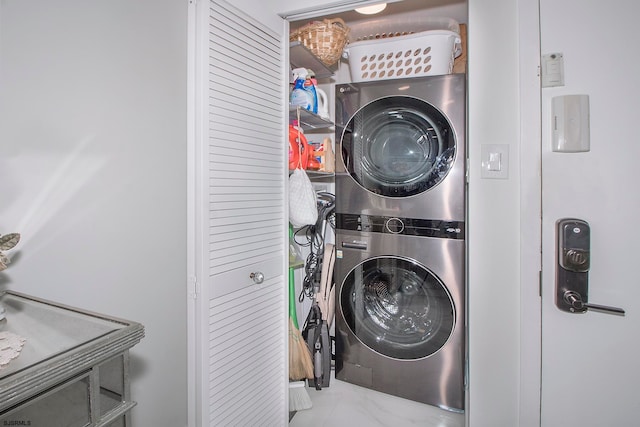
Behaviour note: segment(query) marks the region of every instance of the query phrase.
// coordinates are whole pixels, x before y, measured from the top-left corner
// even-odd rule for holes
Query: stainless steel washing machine
[[[336,85],[336,259],[334,277],[337,286],[336,317],[336,378],[380,391],[456,411],[464,411],[465,321],[465,222],[466,212],[465,75],[448,75]]]
[[[433,223],[425,229],[420,222],[405,222],[398,218],[383,218],[349,214],[337,214],[337,220],[345,227],[336,231],[337,256],[334,275],[337,287],[336,318],[336,378],[345,381],[390,394],[456,411],[464,411],[465,319],[464,264],[465,256],[464,231],[462,223],[442,221],[438,224]],[[426,234],[442,237],[425,237]],[[344,228],[359,228],[352,231]]]
[[[436,219],[462,221],[465,217],[466,154],[465,149],[465,74],[453,74],[336,85],[336,212],[422,219]]]

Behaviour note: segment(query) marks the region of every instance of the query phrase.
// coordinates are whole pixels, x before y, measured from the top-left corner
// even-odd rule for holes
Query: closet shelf
[[[290,63],[293,68],[305,68],[313,70],[317,79],[329,77],[333,75],[335,71],[328,67],[316,56],[299,41],[290,42]]]
[[[290,107],[289,114],[289,118],[290,122],[297,120],[298,109],[300,113],[300,123],[301,127],[305,130],[315,130],[326,129],[331,128],[334,124],[332,121],[325,119],[314,113],[302,108],[298,107]]]
[[[322,179],[331,178],[335,177],[335,173],[331,172],[328,172],[312,170],[306,169],[305,171],[310,180]],[[289,172],[289,176],[294,171],[290,169]]]
[[[306,170],[307,174],[311,180],[321,179],[328,178],[332,178],[336,175],[335,174],[331,172],[318,171],[310,170]]]

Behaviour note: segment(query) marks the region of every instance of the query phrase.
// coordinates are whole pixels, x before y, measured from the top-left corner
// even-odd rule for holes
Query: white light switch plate
[[[509,159],[509,145],[505,144],[481,144],[481,178],[486,179],[508,179]]]

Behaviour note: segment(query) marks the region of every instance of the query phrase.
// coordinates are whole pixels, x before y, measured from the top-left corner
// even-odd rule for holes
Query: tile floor
[[[433,406],[415,402],[336,380],[333,371],[329,387],[318,391],[313,388],[306,388],[311,398],[313,405],[311,409],[300,411],[295,414],[289,423],[289,427],[355,427],[359,426],[376,427],[408,427],[412,426],[431,427],[464,427],[465,421],[464,414],[446,411]]]

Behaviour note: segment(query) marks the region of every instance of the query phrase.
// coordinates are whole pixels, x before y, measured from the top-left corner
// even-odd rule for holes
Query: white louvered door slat
[[[263,124],[252,121],[247,121],[245,117],[224,117],[220,115],[211,114],[211,123],[216,125],[229,134],[229,140],[242,144],[249,144],[248,146],[240,145],[237,149],[242,149],[256,153],[256,148],[254,141],[268,146],[269,139],[276,131],[272,129],[267,129]],[[214,140],[213,147],[220,147]],[[232,149],[237,147],[223,147],[222,148]],[[232,102],[231,97],[230,100],[224,102]],[[252,96],[259,96],[255,94]]]
[[[202,233],[205,243],[201,260],[203,267],[202,289],[198,302],[200,309],[200,349],[202,354],[197,375],[201,375],[200,417],[202,426],[287,425],[286,383],[286,290],[285,259],[286,216],[284,190],[285,186],[285,140],[283,52],[281,38],[225,1],[210,0],[208,14],[208,70],[202,83],[208,106],[202,115],[208,126],[208,135],[204,142],[201,183]],[[265,280],[257,285],[250,276],[254,272],[262,272]]]

